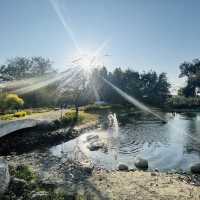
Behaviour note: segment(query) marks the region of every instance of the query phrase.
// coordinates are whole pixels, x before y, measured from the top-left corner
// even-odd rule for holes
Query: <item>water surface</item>
[[[109,142],[110,138],[110,129],[105,130],[99,129],[89,131],[77,138],[68,142],[53,147],[49,150],[51,154],[67,159],[69,158],[74,159],[90,160],[95,166],[97,166],[109,169],[116,169],[119,163],[127,164],[130,168],[134,168],[134,162],[137,157],[141,157],[147,159],[149,162],[149,168],[154,169],[156,168],[162,171],[175,170],[188,170],[192,164],[200,162],[200,113],[185,113],[173,115],[168,113],[164,117],[168,119],[168,123],[164,124],[148,115],[144,115],[129,117],[128,123],[124,124],[119,127],[118,140],[114,148],[109,148],[108,153],[100,150],[96,151],[89,151],[87,147],[88,143],[86,137],[89,135],[93,135],[98,134],[105,143]],[[117,152],[117,160],[114,158]]]

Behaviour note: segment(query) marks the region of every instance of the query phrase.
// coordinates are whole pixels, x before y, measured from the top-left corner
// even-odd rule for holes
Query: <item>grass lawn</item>
[[[79,111],[79,115],[78,124],[82,124],[86,123],[93,122],[97,121],[99,116],[100,115],[96,114],[87,113],[83,111]]]

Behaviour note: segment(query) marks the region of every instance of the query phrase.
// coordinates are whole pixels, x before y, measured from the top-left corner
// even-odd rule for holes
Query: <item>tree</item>
[[[1,94],[0,97],[0,109],[3,114],[6,110],[11,109],[17,109],[17,110],[21,107],[23,106],[24,102],[24,100],[17,95],[15,94],[7,94],[7,96],[4,92],[4,94]]]
[[[0,96],[0,113],[4,113],[6,109],[6,105],[5,100],[6,95],[3,93],[1,93]]]
[[[55,71],[52,67],[52,63],[48,58],[38,57],[32,57],[30,61],[31,63],[31,74],[34,76],[41,76],[45,74],[49,74],[55,72]]]
[[[180,74],[179,76],[180,78],[185,77],[187,78],[187,83],[186,87],[183,88],[183,94],[187,97],[192,96],[190,97],[194,97],[196,95],[195,91],[197,87],[200,87],[200,61],[199,59],[195,59],[191,62],[185,62],[183,63],[179,66],[180,70]]]
[[[77,67],[77,69],[73,69],[74,72],[71,78],[73,79],[66,80],[66,78],[65,77],[59,82],[64,82],[66,81],[66,83],[59,86],[58,87],[58,92],[62,93],[61,96],[62,100],[64,97],[73,103],[75,107],[76,113],[76,115],[78,118],[79,108],[81,100],[86,92],[87,85],[88,83],[84,73],[83,69]]]
[[[14,58],[8,59],[6,64],[0,66],[0,75],[6,80],[20,80],[26,78],[41,76],[47,74],[56,72],[55,71],[52,67],[52,63],[49,59],[41,57],[31,57],[33,58],[25,57],[16,57]]]
[[[157,84],[154,90],[155,94],[155,99],[156,99],[155,103],[157,102],[158,104],[162,104],[166,102],[170,94],[169,88],[172,86],[168,83],[168,82],[167,78],[166,73],[161,73],[158,78]]]
[[[17,109],[17,110],[21,107],[23,106],[24,102],[22,98],[21,98],[16,94],[9,94],[5,96],[5,100],[4,101],[7,109]]]
[[[18,85],[14,82],[3,89],[4,91],[12,93],[12,91],[16,91],[17,89],[21,89],[25,88],[29,85],[31,88],[33,82],[36,84],[38,84],[44,80],[44,82],[55,74],[56,71],[52,68],[52,63],[48,58],[44,58],[39,56],[40,57],[17,57],[9,59],[7,61],[4,65],[0,66],[0,82],[2,81],[4,82],[17,80]],[[48,86],[49,91],[47,92],[45,86],[27,94],[23,94],[23,98],[28,100],[25,102],[30,106],[36,107],[39,106],[43,106],[46,102],[46,105],[54,104],[53,99],[53,94],[52,96],[50,95],[54,93],[53,88],[54,89],[56,84],[52,82],[51,86],[50,83]],[[21,81],[21,82],[18,80],[25,80],[23,79],[27,79],[27,81]],[[44,91],[46,92],[44,95]],[[34,79],[29,79],[32,78]]]
[[[103,77],[104,78],[112,83],[116,86],[121,89],[128,94],[138,99],[150,104],[159,105],[163,105],[166,101],[169,95],[169,91],[170,85],[168,82],[167,77],[165,73],[158,74],[153,71],[145,72],[141,73],[128,69],[124,71],[120,68],[116,68],[113,72],[108,73],[105,67],[101,69],[95,69],[92,75],[92,81],[89,85],[97,85],[98,92],[100,95],[102,100],[112,103],[127,104],[128,102],[109,86],[103,81]]]
[[[0,73],[5,77],[10,77],[13,81],[13,79],[17,80],[25,78],[28,70],[30,69],[30,60],[26,57],[14,57],[16,58],[8,59],[6,64],[0,67]]]

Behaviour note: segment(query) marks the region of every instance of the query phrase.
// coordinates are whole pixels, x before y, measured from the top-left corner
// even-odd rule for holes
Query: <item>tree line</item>
[[[107,71],[106,67],[99,69],[95,69],[92,76],[93,80],[92,81],[96,87],[98,92],[100,95],[101,99],[107,102],[117,104],[124,104],[128,103],[117,93],[108,85],[104,82],[102,78],[106,79],[119,88],[128,94],[146,103],[153,105],[157,105],[161,106],[165,102],[170,95],[169,89],[170,85],[167,79],[166,73],[161,73],[159,74],[152,70],[145,72],[140,73],[131,69],[123,70],[121,68],[117,68],[112,72]]]
[[[90,77],[87,81],[83,78],[81,82],[84,87],[76,86],[78,87],[71,87],[79,84],[78,78],[73,80],[71,85],[65,86],[65,91],[60,95],[57,94],[60,85],[63,80],[54,82],[46,86],[22,95],[21,96],[24,100],[24,107],[31,107],[58,106],[62,104],[67,104],[67,105],[76,103],[77,106],[92,103],[94,103],[97,99],[103,101],[113,104],[127,104],[127,101],[125,100],[107,84],[102,80],[104,79],[108,80],[117,87],[121,89],[128,94],[147,104],[158,106],[163,106],[168,102],[171,96],[170,91],[170,84],[165,73],[158,73],[152,70],[140,73],[140,72],[130,69],[123,70],[120,68],[116,68],[110,73],[105,66],[101,68],[93,69]],[[16,80],[21,80],[25,78],[33,78],[51,74],[56,75],[58,72],[53,68],[51,59],[40,57],[17,57],[8,60],[4,65],[0,66],[0,81],[4,82]],[[187,97],[194,97],[196,94],[196,88],[200,86],[200,60],[196,59],[190,63],[191,62],[185,62],[180,65],[180,77],[187,77],[187,85],[179,90],[179,95]]]

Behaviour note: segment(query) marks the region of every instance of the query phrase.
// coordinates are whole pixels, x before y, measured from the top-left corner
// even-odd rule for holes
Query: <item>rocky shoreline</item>
[[[54,156],[47,150],[49,146],[72,139],[89,129],[97,128],[98,123],[88,123],[72,129],[60,129],[52,131],[39,131],[28,130],[24,133],[20,133],[1,139],[0,143],[0,158],[6,161],[9,165],[9,170],[11,177],[9,186],[5,194],[1,199],[4,200],[40,200],[44,199],[49,200],[79,199],[83,200],[90,199],[94,200],[103,199],[151,199],[160,199],[164,200],[175,199],[200,199],[200,175],[178,171],[165,172],[153,171],[148,171],[148,161],[141,159],[135,164],[140,168],[147,171],[131,169],[124,165],[119,166],[118,170],[113,171],[109,171],[105,169],[94,167],[87,159],[83,162],[61,158]],[[44,148],[36,148],[42,145]],[[12,138],[12,143],[7,146],[10,142]]]
[[[99,168],[96,168],[88,162],[82,163],[55,157],[46,152],[36,151],[28,154],[4,156],[3,159],[7,160],[10,169],[11,179],[10,185],[8,190],[4,195],[3,200],[11,199],[15,200],[20,199],[24,200],[28,198],[32,200],[51,199],[85,199],[126,199],[130,200],[135,199],[160,199],[164,200],[173,199],[200,199],[200,175],[182,172],[159,172],[158,170],[150,172],[151,171],[131,170],[107,170]],[[19,173],[15,172],[27,166],[30,168],[32,172],[37,179],[33,178],[33,181],[27,180],[27,172],[25,177],[19,177]]]
[[[79,136],[82,132],[92,129],[98,128],[98,124],[95,120],[95,122],[90,122],[83,125],[75,126],[72,124],[70,127],[62,128],[55,129],[55,125],[51,126],[51,124],[46,125],[42,126],[34,127],[23,130],[20,130],[12,133],[1,138],[0,139],[0,156],[3,155],[18,154],[22,154],[22,153],[34,151],[36,149],[45,148],[68,141],[74,138]]]

